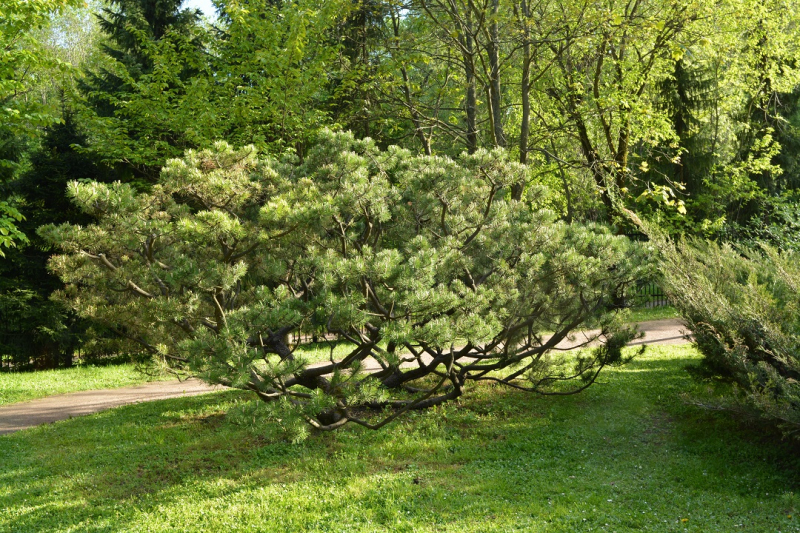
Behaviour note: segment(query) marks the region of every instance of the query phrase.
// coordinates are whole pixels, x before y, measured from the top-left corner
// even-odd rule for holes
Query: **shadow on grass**
[[[269,442],[227,421],[223,412],[249,396],[230,392],[133,405],[0,438],[0,530],[29,531],[150,529],[161,530],[228,530],[251,527],[261,530],[420,530],[485,531],[514,527],[532,530],[581,531],[609,524],[619,531],[730,531],[745,521],[754,530],[792,530],[780,521],[796,511],[800,469],[798,446],[739,423],[729,415],[708,413],[682,403],[677,394],[694,386],[683,369],[698,360],[674,350],[655,351],[628,366],[610,371],[584,394],[566,398],[543,398],[482,384],[464,400],[423,413],[416,413],[377,434],[357,428],[312,437],[301,445]],[[224,526],[235,515],[235,527]]]

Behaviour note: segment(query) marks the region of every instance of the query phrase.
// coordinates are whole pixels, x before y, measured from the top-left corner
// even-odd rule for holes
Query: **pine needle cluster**
[[[60,297],[79,312],[113,328],[148,351],[154,361],[176,371],[198,375],[209,382],[252,391],[265,404],[242,415],[267,417],[298,439],[306,433],[305,425],[327,431],[353,423],[376,429],[411,410],[428,408],[460,397],[478,380],[542,394],[572,394],[590,386],[604,367],[625,363],[621,349],[635,334],[618,316],[615,304],[623,287],[649,274],[644,248],[597,225],[566,224],[546,208],[548,191],[536,183],[528,167],[510,161],[505,151],[480,151],[458,157],[416,156],[400,148],[379,149],[372,140],[356,140],[351,134],[324,132],[302,163],[259,157],[252,147],[235,150],[224,142],[168,163],[158,184],[145,194],[121,183],[72,182],[69,193],[78,206],[99,220],[90,226],[63,225],[44,228],[40,233],[65,252],[51,261],[51,267],[68,285]],[[328,360],[309,362],[290,340],[314,338],[343,342],[349,349],[332,351]],[[578,356],[557,356],[556,346],[579,329],[595,328],[584,344],[604,341]]]

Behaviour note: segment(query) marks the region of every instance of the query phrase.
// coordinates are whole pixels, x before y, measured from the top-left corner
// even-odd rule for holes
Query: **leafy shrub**
[[[738,410],[778,424],[788,434],[800,437],[800,256],[790,251],[780,252],[766,245],[757,250],[695,240],[672,243],[659,236],[656,240],[661,248],[666,291],[694,334],[697,346],[705,357],[705,365],[710,372],[730,378],[737,385],[734,394],[715,406]]]
[[[800,253],[800,191],[793,191],[782,196],[774,197],[764,197],[759,203],[758,214],[750,219],[747,224],[741,225],[731,222],[725,225],[721,236],[727,240],[734,242],[747,243],[749,247],[758,247],[760,243],[766,243],[780,250],[789,250]]]
[[[265,402],[259,409],[300,439],[307,423],[319,429],[333,429],[352,422],[376,429],[407,410],[433,406],[461,396],[470,381],[487,380],[542,394],[567,394],[587,388],[605,366],[623,363],[621,347],[636,334],[614,313],[614,294],[647,271],[638,246],[597,226],[559,223],[551,211],[539,208],[547,192],[532,181],[528,168],[509,161],[503,152],[480,152],[458,158],[418,157],[395,147],[380,151],[371,140],[354,140],[350,134],[326,133],[302,164],[257,158],[254,148],[235,150],[223,143],[169,162],[152,192],[139,193],[125,184],[72,183],[69,191],[77,204],[99,220],[86,227],[66,225],[46,227],[39,232],[68,253],[53,258],[51,266],[69,286],[60,296],[83,315],[104,323],[145,347],[157,362],[176,370],[193,372],[210,382],[251,390]],[[349,342],[352,350],[312,366],[287,341],[289,332],[338,337]],[[552,348],[577,328],[597,326],[606,344],[568,361],[552,355]],[[522,201],[510,199],[515,184],[525,189]],[[365,371],[370,362],[378,371]]]

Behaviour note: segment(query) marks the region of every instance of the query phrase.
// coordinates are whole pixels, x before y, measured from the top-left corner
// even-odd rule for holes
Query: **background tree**
[[[703,233],[728,238],[741,238],[745,227],[761,218],[757,213],[777,212],[772,204],[793,187],[781,176],[793,166],[791,151],[782,148],[794,144],[792,129],[783,114],[790,117],[793,99],[790,95],[798,83],[795,67],[796,47],[796,6],[790,2],[772,4],[734,2],[723,4],[697,22],[703,38],[681,51],[681,60],[690,69],[678,72],[667,83],[677,88],[680,76],[684,76],[685,110],[672,118],[692,117],[690,144],[682,139],[678,155],[667,145],[660,147],[664,156],[660,163],[650,158],[649,182],[667,187],[675,185],[658,175],[672,150],[678,167],[687,172],[686,192],[673,191],[685,201],[688,216],[678,219],[657,209],[659,219],[675,232]],[[673,127],[678,130],[682,124],[673,120]],[[656,197],[666,190],[655,189]]]
[[[179,155],[188,147],[196,146],[197,139],[193,136],[186,110],[182,105],[191,89],[188,80],[207,69],[205,42],[207,36],[200,22],[200,14],[197,10],[180,9],[181,0],[119,0],[102,9],[96,17],[105,41],[101,46],[102,57],[81,82],[80,88],[85,98],[82,106],[81,119],[89,133],[88,149],[109,163],[121,165],[128,174],[127,179],[154,181],[167,158]]]
[[[24,217],[8,200],[5,184],[12,176],[22,158],[26,143],[37,134],[38,128],[52,123],[58,119],[38,99],[29,97],[37,82],[36,77],[45,65],[51,65],[56,61],[42,51],[40,45],[33,37],[34,30],[46,24],[51,13],[74,3],[67,0],[12,0],[0,6],[0,19],[4,20],[0,27],[0,133],[0,203],[0,248],[13,246],[15,242],[24,241],[24,235],[16,229],[16,224]]]
[[[4,310],[4,320],[0,325],[0,354],[7,354],[9,363],[17,369],[30,367],[45,368],[71,365],[74,353],[86,338],[88,323],[81,321],[61,303],[49,300],[50,293],[64,287],[58,278],[47,271],[46,264],[54,250],[36,234],[37,227],[50,223],[89,224],[93,219],[75,208],[66,196],[67,184],[74,179],[109,181],[115,176],[114,172],[89,155],[76,151],[75,146],[85,144],[85,136],[78,132],[74,115],[66,111],[61,122],[47,127],[39,147],[29,155],[28,168],[9,184],[9,189],[19,200],[20,207],[28,216],[17,225],[29,237],[31,243],[10,251],[0,263],[0,305]],[[90,359],[99,354],[84,350],[84,359]]]
[[[330,121],[330,77],[339,77],[337,60],[340,44],[332,41],[334,30],[348,17],[353,4],[349,1],[316,2],[297,0],[289,2],[230,2],[225,5],[225,16],[229,20],[217,50],[213,78],[205,82],[211,95],[209,103],[200,103],[202,110],[213,116],[214,132],[206,138],[211,141],[223,138],[237,145],[252,144],[275,153],[291,151],[302,155],[315,132]]]

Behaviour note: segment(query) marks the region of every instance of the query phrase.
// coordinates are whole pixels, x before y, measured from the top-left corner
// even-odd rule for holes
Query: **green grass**
[[[674,318],[680,318],[680,316],[675,308],[671,306],[661,306],[657,307],[647,308],[643,307],[629,309],[629,322],[633,323]]]
[[[0,372],[0,406],[12,403],[30,400],[52,395],[89,390],[116,388],[140,384],[148,381],[174,379],[174,376],[166,375],[156,378],[149,377],[137,371],[133,364],[120,364],[103,366],[81,365],[66,369],[51,370],[31,372]],[[338,343],[322,343],[302,345],[297,348],[296,354],[301,355],[311,363],[326,361],[330,356],[330,348],[334,346],[334,357],[340,357],[348,353],[353,348],[349,343],[342,342]]]
[[[473,389],[466,399],[425,413],[416,413],[377,433],[357,428],[313,436],[300,445],[268,441],[231,423],[223,413],[250,397],[234,391],[134,405],[0,437],[0,532],[120,531],[373,531],[464,532],[511,531],[554,532],[612,531],[621,532],[800,532],[800,453],[797,447],[757,428],[744,427],[729,415],[702,411],[681,402],[678,393],[696,387],[684,369],[700,357],[690,346],[650,348],[648,354],[626,367],[606,372],[585,394],[562,398],[541,398],[488,385]]]
[[[309,343],[297,346],[294,352],[295,356],[302,357],[310,363],[328,362],[332,356],[335,360],[339,360],[351,352],[355,346],[347,341],[332,341],[328,342]]]
[[[134,365],[130,364],[103,366],[81,366],[65,369],[31,372],[7,373],[0,373],[0,405],[29,400],[56,394],[88,390],[115,388],[143,383],[151,379],[135,370]],[[172,379],[166,375],[163,379]]]

